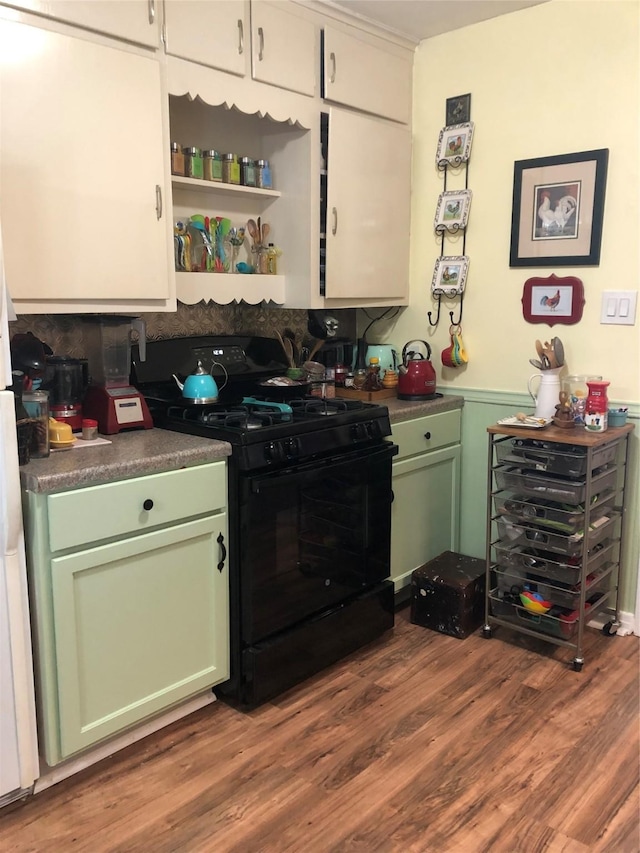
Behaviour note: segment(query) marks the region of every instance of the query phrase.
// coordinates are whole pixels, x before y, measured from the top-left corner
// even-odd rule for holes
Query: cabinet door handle
[[[156,185],[156,210],[157,220],[161,219],[163,210],[162,195],[162,190],[160,185]]]
[[[431,434],[430,432],[426,432],[424,435],[425,439],[430,440],[431,438]]]
[[[221,551],[221,559],[219,563],[218,561],[217,567],[220,572],[222,572],[227,555],[227,552],[222,533],[220,533],[217,538],[216,542],[217,541],[220,547]]]
[[[153,25],[155,21],[156,12],[155,7],[155,0],[148,0],[148,15],[149,25]]]
[[[334,83],[336,78],[336,56],[334,52],[331,52],[330,55],[331,68],[330,79],[330,83]]]
[[[258,60],[261,61],[263,60],[264,50],[264,35],[263,28],[259,26],[258,31],[259,41]]]
[[[244,34],[243,23],[242,19],[238,19],[237,23],[238,29],[238,51],[239,55],[242,55],[244,51]]]
[[[143,508],[145,511],[149,511],[153,508],[154,504],[154,503],[152,499],[145,499],[143,503]]]
[[[333,235],[336,235],[337,232],[338,222],[337,208],[333,207],[332,210],[333,221],[332,232]]]

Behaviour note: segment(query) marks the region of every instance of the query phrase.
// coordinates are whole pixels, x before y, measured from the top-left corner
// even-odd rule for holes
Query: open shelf
[[[206,193],[225,194],[251,197],[256,198],[280,198],[282,194],[280,191],[271,189],[264,189],[245,186],[178,176],[173,175],[171,181],[173,190],[188,189]]]

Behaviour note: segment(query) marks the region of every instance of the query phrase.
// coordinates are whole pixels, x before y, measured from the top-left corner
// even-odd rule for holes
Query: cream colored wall
[[[559,335],[564,343],[568,370],[573,373],[596,373],[610,379],[609,399],[637,404],[640,397],[640,327],[599,325],[601,294],[604,289],[639,289],[639,138],[638,134],[639,74],[639,3],[635,0],[552,0],[548,3],[423,41],[416,52],[414,86],[414,146],[411,245],[411,301],[386,337],[398,343],[424,337],[434,348],[433,359],[443,386],[526,392],[535,339]],[[509,269],[513,161],[601,148],[610,149],[600,266]],[[465,250],[471,259],[462,326],[470,362],[464,370],[443,369],[438,355],[448,341],[449,307],[458,312],[458,303],[444,304],[439,328],[431,331],[425,313],[435,307],[430,297],[432,270],[441,246],[432,229],[442,178],[435,166],[436,144],[444,121],[446,97],[471,92],[471,117],[476,126],[469,168],[469,187],[474,191]],[[530,325],[522,318],[522,286],[528,277],[553,273],[579,276],[584,284],[586,302],[582,321],[574,326]],[[464,186],[464,173],[448,177],[448,190]],[[462,240],[448,242],[447,254],[459,254]]]

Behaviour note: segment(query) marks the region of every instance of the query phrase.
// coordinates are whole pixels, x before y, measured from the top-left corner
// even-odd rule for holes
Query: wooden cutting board
[[[384,389],[377,391],[372,391],[358,390],[350,388],[336,387],[336,397],[347,399],[355,399],[367,402],[375,402],[391,398],[397,397],[397,388]]]

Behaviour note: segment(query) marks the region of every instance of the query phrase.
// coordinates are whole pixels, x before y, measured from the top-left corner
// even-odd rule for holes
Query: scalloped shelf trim
[[[271,301],[281,305],[285,303],[285,277],[281,275],[264,275],[228,273],[210,273],[202,272],[194,273],[176,272],[176,294],[179,301],[185,304],[196,304],[202,301],[225,305],[237,301],[243,301],[250,304],[258,304],[263,301]]]

